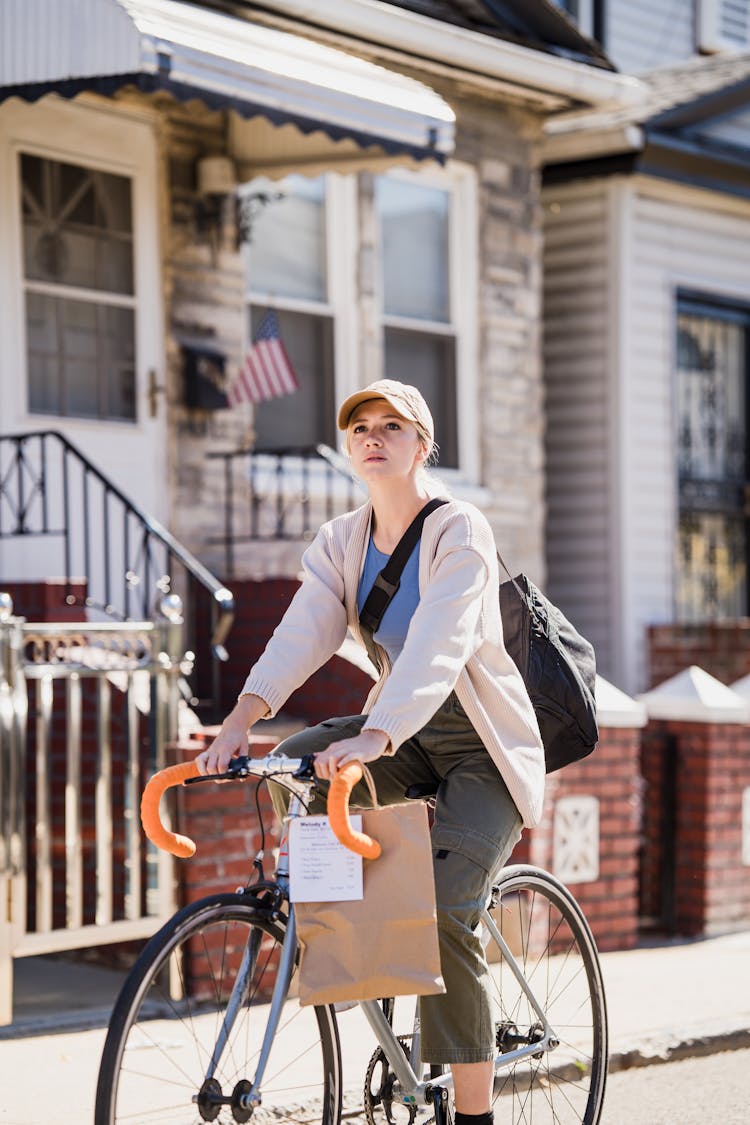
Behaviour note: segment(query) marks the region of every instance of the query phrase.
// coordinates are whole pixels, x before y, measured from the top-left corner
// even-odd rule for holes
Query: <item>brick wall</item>
[[[252,859],[263,849],[265,856],[265,875],[270,878],[274,869],[273,850],[278,846],[280,831],[266,784],[249,781],[242,784],[209,784],[178,787],[175,793],[177,831],[194,839],[197,853],[188,861],[177,861],[176,869],[179,905],[185,905],[211,894],[232,891],[257,878]],[[202,940],[195,939],[188,950],[183,970],[191,996],[198,998],[215,995],[216,980],[207,974]],[[278,958],[278,950],[266,938],[259,963],[264,969],[259,990],[255,993],[257,1000],[269,1000],[274,978],[272,958]],[[171,750],[172,759],[179,761],[194,756],[210,738],[183,743]],[[224,949],[223,962],[228,968],[239,967],[245,947],[238,945]],[[251,752],[256,756],[270,751],[276,743],[276,738],[258,736],[251,739]]]
[[[88,618],[84,604],[86,593],[86,582],[81,580],[67,584],[64,579],[48,579],[44,581],[0,581],[0,590],[11,595],[14,605],[14,614],[31,622],[71,622],[84,621]]]
[[[649,724],[643,743],[642,766],[644,781],[644,844],[641,877],[641,909],[661,928],[687,935],[718,933],[750,925],[750,872],[742,860],[742,794],[750,785],[750,727],[734,723],[661,721]]]
[[[585,913],[600,949],[605,950],[632,948],[638,939],[638,873],[640,838],[641,789],[639,775],[640,728],[602,728],[598,748],[587,758],[548,776],[542,823],[530,833],[526,831],[510,862],[530,862],[553,871],[564,879]],[[554,836],[556,807],[562,798],[594,796],[599,803],[599,833],[598,878],[578,882],[561,868],[562,857],[555,855]]]
[[[651,626],[648,631],[649,684],[652,688],[692,665],[697,665],[725,684],[732,684],[750,672],[750,617],[733,620],[691,625],[665,625]]]
[[[231,709],[253,663],[258,659],[298,588],[300,583],[296,579],[276,578],[261,580],[235,580],[230,583],[236,602],[236,617],[226,644],[231,657],[221,670],[221,709],[224,714]],[[334,657],[290,698],[284,706],[284,714],[313,724],[336,715],[358,714],[361,710],[373,681],[366,673],[342,658]],[[204,600],[199,613],[199,645],[208,645],[208,621],[207,606]],[[208,685],[198,685],[199,694],[203,694]]]

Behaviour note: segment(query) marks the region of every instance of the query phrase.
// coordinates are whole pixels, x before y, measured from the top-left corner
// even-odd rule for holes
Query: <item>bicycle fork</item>
[[[233,1098],[221,1099],[246,1111],[262,1104],[261,1087],[284,1004],[289,994],[289,987],[297,958],[297,924],[294,911],[290,909],[271,997],[271,1005],[252,1084],[245,1081],[245,1091],[235,1091]],[[238,1014],[244,1006],[250,989],[263,935],[259,929],[253,929],[242,958],[242,963],[238,972],[207,1070],[204,1086],[213,1079]],[[282,835],[277,876],[281,886],[288,885],[289,873],[289,817]],[[289,813],[294,814],[299,810],[291,806],[300,799],[293,795]]]

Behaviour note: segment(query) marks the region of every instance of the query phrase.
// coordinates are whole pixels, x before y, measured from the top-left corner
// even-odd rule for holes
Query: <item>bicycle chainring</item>
[[[404,1104],[393,1100],[393,1089],[396,1078],[381,1047],[377,1047],[369,1062],[366,1073],[364,1092],[364,1108],[367,1125],[414,1125],[417,1119],[418,1107]],[[409,1050],[409,1037],[399,1037],[398,1041],[406,1056]],[[434,1116],[426,1120],[421,1119],[418,1125],[431,1125],[434,1121]]]

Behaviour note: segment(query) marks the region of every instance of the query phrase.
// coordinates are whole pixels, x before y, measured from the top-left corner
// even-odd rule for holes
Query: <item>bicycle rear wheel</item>
[[[296,999],[286,1001],[263,1080],[261,1105],[251,1111],[241,1107],[239,1100],[253,1082],[284,932],[284,918],[275,918],[259,903],[239,893],[208,897],[179,911],[147,944],[116,1002],[103,1052],[96,1097],[95,1125],[137,1125],[181,1123],[253,1121],[253,1125],[339,1125],[341,1110],[341,1064],[338,1032],[332,1007],[301,1008]],[[253,950],[255,964],[230,1034],[216,1066],[209,1065],[245,949]]]
[[[541,870],[519,865],[504,869],[497,884],[498,900],[491,914],[548,1019],[560,1044],[555,1048],[510,1066],[496,1068],[495,1099],[498,1120],[516,1125],[532,1121],[538,1125],[597,1125],[601,1115],[608,1064],[608,1030],[604,989],[595,942],[582,911],[569,891],[555,877]],[[502,1053],[542,1035],[539,1018],[491,937],[487,947],[496,1005],[495,1025],[498,1048]]]

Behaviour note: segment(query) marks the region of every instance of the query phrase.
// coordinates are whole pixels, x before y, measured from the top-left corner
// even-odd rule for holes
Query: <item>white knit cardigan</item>
[[[421,538],[419,570],[419,599],[402,650],[391,670],[386,652],[379,650],[383,672],[362,707],[368,718],[364,726],[388,733],[391,753],[425,726],[453,689],[501,774],[527,828],[541,820],[546,765],[537,721],[520,674],[504,646],[498,595],[498,567],[493,535],[487,520],[473,505],[453,500],[427,516]],[[268,705],[267,719],[276,714],[291,694],[338,651],[349,630],[364,646],[358,621],[357,592],[370,534],[372,508],[370,503],[325,524],[303,556],[303,581],[264,651],[247,678],[242,692],[259,695]]]

